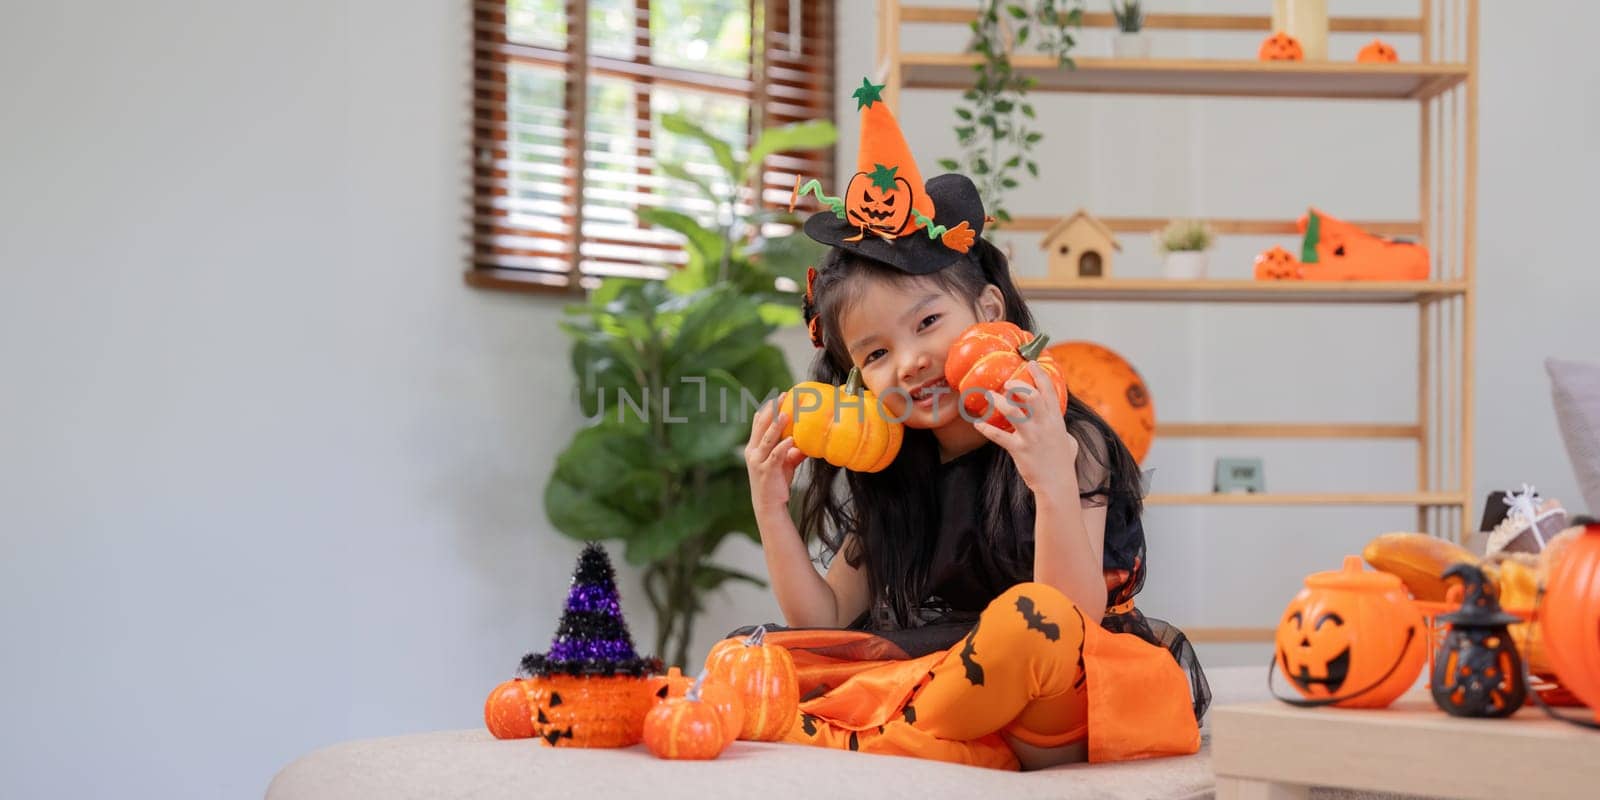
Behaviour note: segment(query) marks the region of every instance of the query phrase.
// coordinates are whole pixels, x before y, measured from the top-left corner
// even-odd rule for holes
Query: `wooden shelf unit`
[[[1032,300],[1117,302],[1318,304],[1343,305],[1398,304],[1416,307],[1418,396],[1414,421],[1372,423],[1206,422],[1158,423],[1157,437],[1224,438],[1413,440],[1417,443],[1416,484],[1391,493],[1155,494],[1146,499],[1153,506],[1250,507],[1282,506],[1415,507],[1417,529],[1463,541],[1472,522],[1475,241],[1479,0],[1416,0],[1416,16],[1329,18],[1329,30],[1415,43],[1420,57],[1396,64],[1364,64],[1346,60],[1265,63],[1252,59],[1254,46],[1234,59],[1127,59],[1073,56],[1074,68],[1059,68],[1051,57],[1025,52],[1014,53],[1012,67],[1036,79],[1035,102],[1052,93],[1249,98],[1268,103],[1284,98],[1413,103],[1419,113],[1418,212],[1413,220],[1354,222],[1372,233],[1418,239],[1430,249],[1431,280],[1410,282],[1266,282],[1220,279],[1188,281],[1144,279],[1057,282],[1036,278],[1019,278],[1019,288]],[[966,25],[976,18],[977,9],[932,7],[878,0],[878,75],[887,102],[898,112],[903,91],[969,89],[978,55],[964,52],[919,52],[905,49],[902,42],[926,39],[903,31],[904,25]],[[1146,28],[1195,32],[1269,32],[1271,17],[1261,15],[1149,14]],[[1293,220],[1215,218],[1206,220],[1219,235],[1294,235]],[[1272,628],[1194,628],[1191,639],[1215,642],[1270,642]],[[1115,232],[1149,232],[1167,223],[1164,217],[1101,218]],[[1042,233],[1058,222],[1059,216],[1017,216],[1006,227],[1011,232]],[[1084,13],[1083,28],[1114,28],[1110,13]]]

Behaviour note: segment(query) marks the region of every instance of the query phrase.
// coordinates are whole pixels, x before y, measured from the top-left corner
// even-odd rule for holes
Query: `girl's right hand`
[[[758,514],[786,508],[790,498],[790,489],[796,469],[807,456],[794,445],[792,437],[784,437],[782,433],[788,421],[787,414],[780,412],[784,396],[780,395],[776,402],[763,405],[754,417],[750,439],[744,451],[754,509]]]

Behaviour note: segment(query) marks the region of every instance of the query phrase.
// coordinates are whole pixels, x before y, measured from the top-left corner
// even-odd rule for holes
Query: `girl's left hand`
[[[1035,494],[1061,492],[1076,494],[1076,461],[1079,443],[1067,430],[1064,418],[1060,411],[1063,404],[1047,374],[1035,363],[1030,362],[1029,369],[1035,384],[1014,378],[1005,384],[1003,395],[992,397],[993,407],[1011,421],[1014,431],[1005,431],[985,421],[974,422],[975,428],[984,436],[1007,450],[1011,455],[1022,478]]]

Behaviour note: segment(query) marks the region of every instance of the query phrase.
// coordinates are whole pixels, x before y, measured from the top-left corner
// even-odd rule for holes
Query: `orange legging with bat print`
[[[785,741],[864,752],[908,756],[1004,769],[1019,768],[1008,737],[1044,749],[1087,740],[1090,761],[1106,761],[1196,752],[1199,734],[1191,709],[1186,676],[1167,652],[1127,634],[1114,634],[1086,620],[1074,603],[1056,589],[1040,583],[1017,584],[990,603],[967,636],[949,649],[910,659],[873,656],[877,638],[860,631],[780,631],[767,633],[765,643],[786,646],[796,661],[803,696],[798,723],[791,728]]]

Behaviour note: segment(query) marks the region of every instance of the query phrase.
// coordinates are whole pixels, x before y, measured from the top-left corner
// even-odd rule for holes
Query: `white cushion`
[[[1551,382],[1552,398],[1557,422],[1589,515],[1600,516],[1600,364],[1547,359],[1545,363]]]

